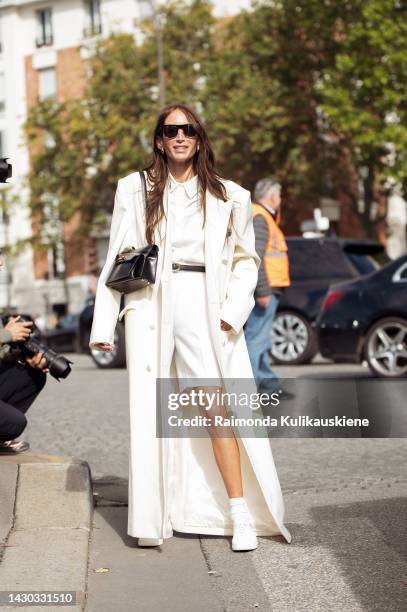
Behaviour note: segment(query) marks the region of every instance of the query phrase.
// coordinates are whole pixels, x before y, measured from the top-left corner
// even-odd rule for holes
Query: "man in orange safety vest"
[[[278,379],[271,367],[270,360],[270,353],[272,346],[272,323],[282,294],[285,288],[290,285],[289,265],[286,242],[282,231],[279,226],[281,201],[281,185],[273,178],[264,178],[257,182],[253,195],[253,222],[255,234],[255,248],[261,260],[258,276],[258,281],[254,296],[255,300],[255,305],[245,325],[245,335],[253,371],[259,391],[280,391],[278,387]]]

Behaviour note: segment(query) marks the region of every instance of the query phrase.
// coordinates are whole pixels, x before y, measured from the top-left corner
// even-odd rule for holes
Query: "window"
[[[42,100],[46,98],[56,98],[56,73],[54,67],[50,67],[43,69],[39,70],[39,99]]]
[[[367,254],[359,253],[352,253],[350,250],[347,255],[351,262],[354,267],[355,267],[359,274],[364,275],[378,270],[380,266],[379,263]]]
[[[47,253],[48,265],[48,269],[46,273],[47,280],[60,279],[64,277],[65,271],[64,250],[64,246],[62,242],[61,242],[56,245],[49,246]]]
[[[100,4],[100,0],[86,0],[85,5],[85,25],[83,33],[85,37],[93,36],[102,33],[101,15]]]
[[[52,13],[51,8],[47,8],[36,11],[37,23],[37,36],[35,41],[37,47],[48,46],[53,44],[52,21]]]
[[[5,109],[5,77],[4,73],[0,73],[0,112],[3,112]]]

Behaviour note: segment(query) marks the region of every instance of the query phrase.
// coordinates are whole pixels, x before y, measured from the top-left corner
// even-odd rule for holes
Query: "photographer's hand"
[[[33,325],[33,321],[27,321],[17,322],[19,318],[18,316],[10,321],[5,325],[5,329],[9,330],[11,333],[13,342],[21,342],[26,340],[29,336],[32,330],[29,327]]]
[[[45,367],[46,365],[46,360],[43,356],[42,358],[43,353],[38,353],[31,357],[26,357],[25,360],[31,367],[42,370],[44,373],[48,373],[49,369]]]

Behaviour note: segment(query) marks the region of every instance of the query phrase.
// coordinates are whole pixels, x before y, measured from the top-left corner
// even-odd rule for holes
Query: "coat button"
[[[151,367],[152,366],[148,365],[146,366],[146,370],[150,372],[151,371]]]
[[[150,324],[149,327],[152,331],[153,330],[155,329],[155,325],[154,324]]]

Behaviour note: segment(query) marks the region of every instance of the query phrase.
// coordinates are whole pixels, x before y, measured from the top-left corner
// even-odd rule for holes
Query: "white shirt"
[[[168,203],[168,214],[171,215],[171,230],[172,244],[171,248],[172,260],[174,262],[204,265],[204,247],[203,214],[199,200],[198,185],[198,179],[197,175],[185,182],[179,182],[169,172]]]

